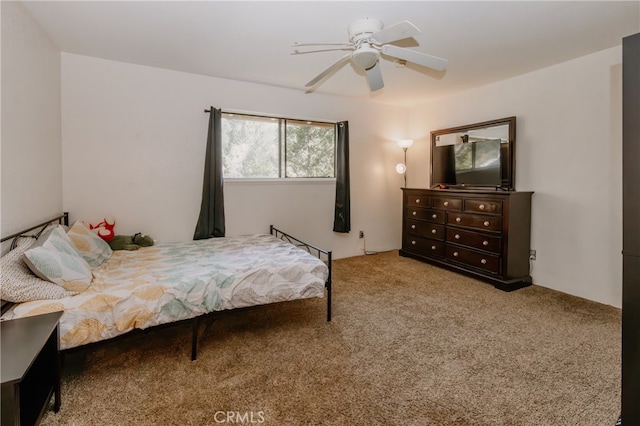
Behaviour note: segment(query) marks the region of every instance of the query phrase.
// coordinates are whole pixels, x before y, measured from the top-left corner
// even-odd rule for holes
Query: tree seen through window
[[[229,178],[323,178],[335,176],[335,124],[236,114],[223,113],[222,124],[223,176]]]

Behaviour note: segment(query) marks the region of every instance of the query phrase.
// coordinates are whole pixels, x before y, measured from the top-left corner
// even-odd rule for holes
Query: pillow
[[[48,281],[44,281],[33,274],[29,269],[23,259],[23,254],[34,242],[33,238],[18,238],[16,248],[8,253],[0,259],[0,269],[2,273],[0,287],[0,299],[11,302],[18,303],[26,302],[35,300],[52,299],[59,299],[72,296],[77,293],[67,291],[61,287]]]
[[[76,221],[66,234],[71,241],[75,249],[91,268],[96,268],[103,264],[112,254],[112,250],[107,242],[106,242],[95,233],[88,228],[82,221]]]
[[[62,226],[58,226],[45,238],[39,238],[34,246],[25,251],[24,258],[29,268],[39,277],[59,285],[69,291],[83,291],[89,287],[92,277],[91,269],[87,263],[77,252]]]

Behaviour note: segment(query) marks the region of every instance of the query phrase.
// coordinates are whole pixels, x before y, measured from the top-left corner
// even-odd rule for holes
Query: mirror
[[[479,189],[514,190],[515,162],[515,132],[516,116],[501,119],[435,131],[431,133],[431,187],[466,189]]]

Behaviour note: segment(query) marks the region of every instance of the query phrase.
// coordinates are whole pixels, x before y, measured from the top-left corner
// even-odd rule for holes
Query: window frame
[[[222,120],[227,116],[237,116],[260,119],[277,120],[278,126],[278,177],[229,177],[223,176],[224,181],[233,182],[260,183],[289,182],[315,182],[319,183],[326,182],[335,182],[336,178],[337,158],[337,121],[285,117],[281,116],[260,114],[226,110],[222,111]],[[287,121],[311,125],[317,124],[321,127],[327,127],[331,126],[333,129],[333,142],[332,147],[333,155],[332,162],[333,176],[325,176],[313,177],[307,176],[303,177],[287,176]],[[223,132],[221,143],[225,144]]]

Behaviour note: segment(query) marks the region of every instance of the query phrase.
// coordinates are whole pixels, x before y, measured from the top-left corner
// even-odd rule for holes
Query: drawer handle
[[[455,221],[459,223],[460,222],[463,220],[459,217],[456,217]]]
[[[462,237],[458,234],[455,234],[454,237],[455,239],[459,239]]]
[[[488,246],[489,244],[490,243],[486,240],[484,240],[482,244],[485,246]]]
[[[411,244],[414,245],[416,245],[416,241],[414,240],[412,240]]]
[[[412,229],[416,229],[416,225],[414,224],[412,225],[411,226]]]
[[[459,253],[458,252],[454,252],[453,255],[454,257],[458,257],[459,255]]]
[[[449,206],[449,202],[447,201],[446,201],[442,204],[446,207]]]
[[[490,222],[488,221],[484,221],[484,226],[489,226],[490,224]]]
[[[431,247],[432,250],[436,250],[436,246],[434,245],[432,246]]]
[[[417,214],[416,210],[415,212],[414,210],[412,213],[413,216],[416,216]]]
[[[420,199],[416,199],[415,203],[416,201],[416,204],[418,204],[422,201]]]
[[[480,204],[479,207],[480,210],[484,210],[485,209],[485,205],[484,204]]]
[[[436,219],[438,217],[437,214],[434,213],[432,216],[433,219]]]
[[[436,234],[437,230],[436,232],[436,229],[432,229],[431,232],[432,234]]]
[[[483,265],[487,263],[487,260],[483,258],[482,260],[481,258],[481,264],[483,264]]]

